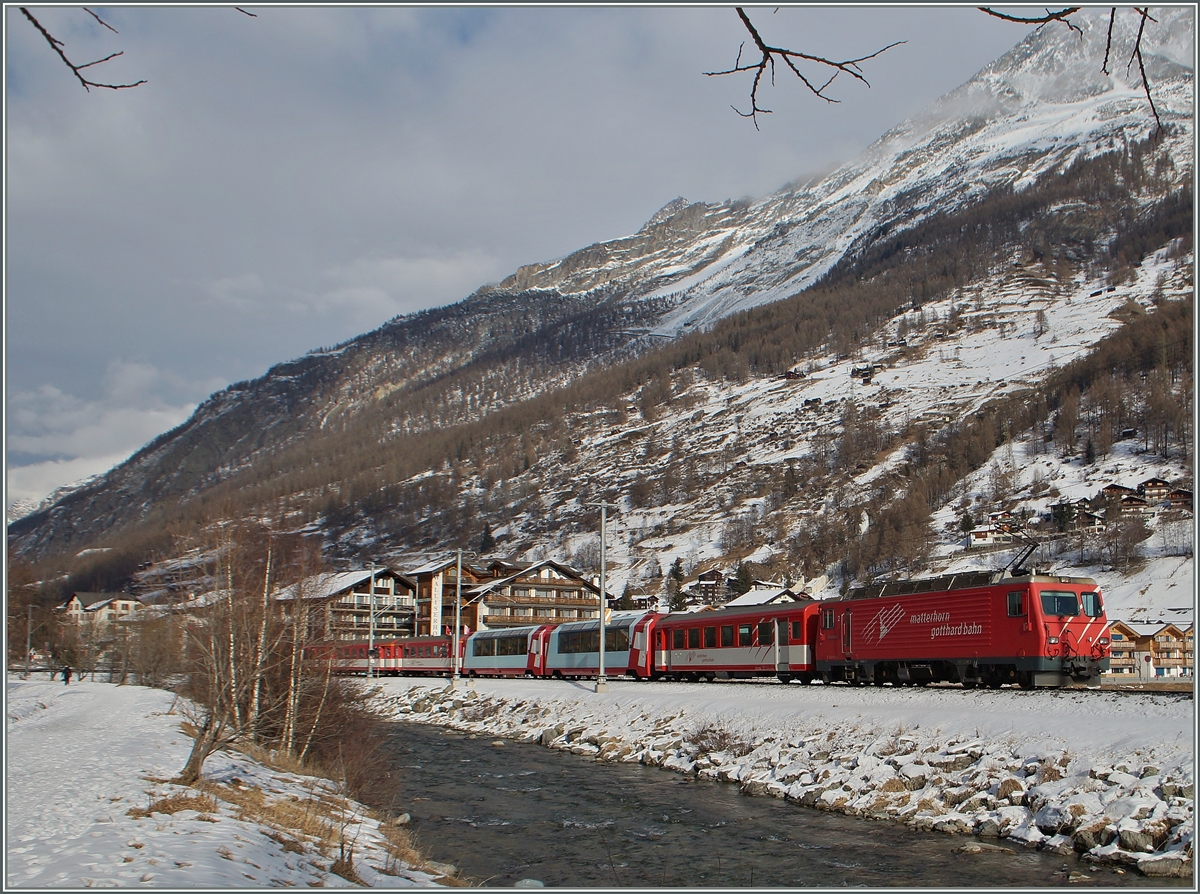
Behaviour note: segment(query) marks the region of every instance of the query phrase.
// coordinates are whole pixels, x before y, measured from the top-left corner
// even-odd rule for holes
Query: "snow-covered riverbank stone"
[[[823,687],[709,686],[631,683],[625,696],[585,694],[579,686],[528,681],[479,681],[473,699],[462,700],[441,687],[391,680],[375,698],[383,710],[400,720],[427,722],[477,734],[512,738],[607,761],[635,761],[681,773],[737,784],[745,794],[783,798],[807,807],[903,822],[914,828],[1044,849],[1096,863],[1131,867],[1148,876],[1177,877],[1191,874],[1193,857],[1191,738],[1189,706],[1149,696],[1140,706],[1129,699],[1105,702],[1084,694],[1053,693],[1058,719],[1029,710],[1029,694],[992,693],[952,729],[942,725],[946,706],[963,702],[959,692],[836,689],[837,703]],[[1140,736],[1137,745],[1093,743],[1086,737],[1097,706],[1129,712],[1128,729],[1135,729],[1147,707],[1175,724],[1175,747]],[[880,712],[900,702],[907,716],[937,716],[938,726],[872,718],[871,698]],[[999,705],[1009,706],[1009,732],[984,735],[981,728]],[[767,717],[782,696],[808,705],[790,715]],[[738,693],[734,701],[714,699],[713,692]],[[854,704],[853,712],[829,711],[840,703]],[[520,699],[506,693],[524,683]]]

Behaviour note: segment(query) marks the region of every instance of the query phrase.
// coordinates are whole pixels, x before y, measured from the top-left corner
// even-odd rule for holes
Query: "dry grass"
[[[156,813],[171,815],[184,810],[194,810],[201,813],[206,813],[216,811],[218,807],[217,801],[210,796],[185,793],[176,793],[149,804],[147,808],[134,807],[127,810],[126,815],[137,818],[146,818]]]
[[[687,737],[686,742],[698,749],[699,753],[725,753],[735,757],[741,757],[753,751],[755,746],[739,735],[722,726],[709,722],[692,731]]]
[[[884,782],[879,788],[880,792],[895,793],[907,791],[907,787],[904,781],[898,777],[891,777]]]

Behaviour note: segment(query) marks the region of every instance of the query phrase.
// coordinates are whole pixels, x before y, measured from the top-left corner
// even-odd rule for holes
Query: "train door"
[[[842,646],[843,656],[848,659],[851,656],[852,644],[852,613],[848,608],[843,614],[842,637]]]
[[[789,619],[785,617],[776,618],[776,652],[775,659],[777,672],[783,674],[788,672],[790,663],[789,634]]]
[[[533,676],[540,676],[542,673],[542,667],[544,660],[543,649],[539,630],[530,631],[527,643],[527,653],[528,657],[527,672]]]

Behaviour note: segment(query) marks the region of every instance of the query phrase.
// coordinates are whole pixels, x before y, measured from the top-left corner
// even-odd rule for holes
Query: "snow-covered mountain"
[[[526,441],[548,428],[535,399],[705,330],[736,312],[795,296],[846,264],[933,220],[952,220],[996,195],[1037,193],[1082,159],[1136,151],[1153,176],[1121,185],[1121,203],[1151,215],[1164,201],[1190,202],[1194,163],[1194,9],[1157,9],[1142,46],[1153,97],[1165,129],[1160,134],[1134,70],[1110,62],[1111,76],[1101,72],[1108,16],[1092,10],[1074,18],[1083,35],[1062,25],[1044,27],[929,109],[886,134],[858,159],[825,176],[753,202],[669,203],[633,236],[594,245],[555,261],[527,266],[455,305],[406,316],[342,345],[296,359],[211,396],[184,425],[156,439],[112,472],[10,525],[10,546],[29,559],[77,552],[125,530],[162,531],[169,523],[219,512],[222,499],[260,508],[288,506],[303,520],[328,531],[335,554],[352,555],[377,547],[390,531],[424,532],[414,547],[434,546],[450,523],[428,524],[428,499],[471,501],[470,524],[493,512],[513,549],[575,551],[572,531],[588,530],[580,494],[651,472],[685,442],[696,473],[723,481],[687,506],[658,502],[659,521],[631,512],[625,536],[656,555],[679,554],[679,527],[715,545],[723,527],[739,516],[738,480],[760,463],[784,464],[823,449],[820,436],[837,432],[837,403],[862,394],[839,347],[818,345],[800,359],[810,374],[802,385],[763,378],[745,385],[687,375],[665,384],[671,406],[658,420],[614,427],[598,400],[620,417],[653,399],[638,384],[583,401],[593,408],[566,421],[574,435],[560,458]],[[1121,234],[1091,213],[1085,201],[1064,209],[1043,198],[1042,214],[1072,219],[1086,247],[1062,269],[1015,244],[1001,245],[973,279],[904,317],[914,348],[889,358],[886,343],[899,340],[898,322],[864,324],[855,336],[857,362],[907,363],[911,369],[877,380],[870,395],[886,424],[899,428],[909,420],[960,419],[1087,350],[1118,324],[1109,314],[1130,301],[1152,310],[1154,291],[1191,292],[1189,253],[1165,235],[1149,250],[1163,249],[1116,292],[1106,279],[1105,250]],[[463,467],[471,447],[450,443],[454,432],[518,406],[528,406],[527,419],[496,424],[517,435],[504,457],[484,456],[487,473]],[[1118,17],[1114,53],[1130,51],[1133,16]],[[1055,328],[1054,341],[1029,340],[1039,310]],[[972,308],[980,320],[976,327],[936,327]],[[424,451],[440,458],[415,473],[401,461]],[[868,475],[894,475],[893,456]]]
[[[787,297],[814,283],[840,259],[886,232],[897,232],[934,213],[946,213],[1000,187],[1021,188],[1079,158],[1146,138],[1156,125],[1136,70],[1110,62],[1111,75],[1100,71],[1109,30],[1107,10],[1090,10],[1075,19],[1080,34],[1059,23],[1033,32],[1015,48],[921,113],[885,134],[858,159],[817,180],[788,188],[752,204],[670,202],[633,236],[594,245],[556,261],[524,267],[496,287],[504,291],[537,288],[577,295],[599,287],[624,287],[634,296],[672,296],[676,305],[655,330],[667,334],[686,326],[701,326],[739,310]],[[1194,136],[1193,101],[1194,10],[1157,10],[1152,49],[1144,55],[1156,105],[1173,146],[1171,156],[1187,161]],[[1132,47],[1137,17],[1123,15],[1114,22],[1113,47]],[[1178,174],[1189,177],[1189,164]]]

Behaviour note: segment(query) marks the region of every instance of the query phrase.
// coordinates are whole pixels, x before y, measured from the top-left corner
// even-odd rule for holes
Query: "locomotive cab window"
[[[1024,591],[1012,591],[1007,594],[1007,615],[1010,617],[1018,617],[1027,615],[1025,606],[1024,595]]]
[[[835,614],[834,609],[830,608],[822,609],[822,630],[830,630],[834,628],[835,624]]]
[[[1080,611],[1078,596],[1074,592],[1045,590],[1041,594],[1041,606],[1043,614],[1047,616],[1064,617],[1074,617],[1079,615]]]
[[[1086,616],[1094,618],[1099,617],[1103,614],[1103,606],[1100,594],[1099,592],[1086,592],[1082,594],[1083,612]]]

